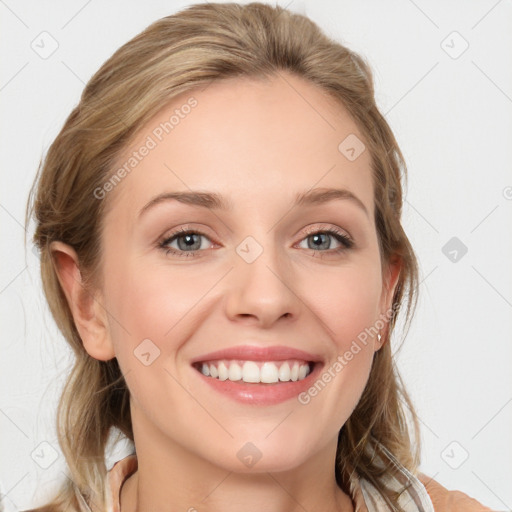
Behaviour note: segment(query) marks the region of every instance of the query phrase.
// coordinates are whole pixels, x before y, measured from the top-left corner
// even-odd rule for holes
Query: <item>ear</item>
[[[399,279],[403,264],[402,258],[398,255],[392,255],[389,261],[385,266],[383,270],[383,274],[382,291],[380,309],[381,318],[386,322],[386,324],[381,333],[381,339],[380,344],[376,343],[377,350],[383,346],[388,337],[389,320],[393,305],[393,298]]]
[[[109,333],[107,312],[100,302],[99,294],[87,289],[83,281],[79,266],[78,258],[74,249],[68,245],[61,242],[52,242],[50,249],[60,285],[65,295],[75,323],[85,349],[92,358],[105,361],[115,358],[115,354]]]

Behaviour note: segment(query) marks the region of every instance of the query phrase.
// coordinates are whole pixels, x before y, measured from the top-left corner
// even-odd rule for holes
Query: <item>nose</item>
[[[230,320],[258,326],[264,328],[270,327],[278,321],[292,322],[298,318],[302,303],[294,288],[294,283],[293,269],[287,261],[285,255],[270,244],[266,244],[261,254],[253,261],[240,256],[243,252],[235,254],[235,268],[230,272],[226,297],[226,314]]]

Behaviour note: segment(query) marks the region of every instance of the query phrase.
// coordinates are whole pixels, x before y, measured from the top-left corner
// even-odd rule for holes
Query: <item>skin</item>
[[[104,200],[110,201],[102,235],[101,286],[94,290],[95,300],[83,291],[74,251],[60,242],[53,245],[60,279],[88,354],[103,361],[116,356],[129,386],[138,468],[121,489],[122,512],[141,510],[238,510],[275,512],[297,510],[353,511],[351,498],[335,484],[334,465],[338,432],[357,404],[367,381],[374,352],[382,347],[374,336],[326,387],[305,406],[294,399],[276,405],[258,406],[236,402],[207,387],[189,361],[207,352],[247,343],[261,346],[284,345],[320,354],[328,367],[349,348],[353,340],[389,309],[400,269],[397,259],[382,269],[374,218],[373,187],[368,149],[351,162],[337,148],[350,133],[365,140],[346,110],[313,85],[284,71],[270,81],[236,78],[210,84],[205,90],[184,93],[159,112],[141,131],[120,162],[141,146],[154,129],[193,95],[199,104],[173,129]],[[233,210],[217,211],[168,200],[150,208],[139,219],[139,211],[158,193],[191,189],[214,191],[231,201]],[[157,243],[181,226],[205,233],[197,257],[168,254]],[[297,193],[320,187],[347,188],[365,205],[366,212],[352,200],[338,199],[323,204],[291,208]],[[317,252],[306,228],[319,232],[326,228],[336,228],[355,242],[352,248],[336,252],[343,245],[327,235]],[[236,247],[250,235],[264,248],[262,254],[250,265],[237,254]],[[160,349],[160,356],[147,367],[133,354],[143,339],[149,339]],[[263,457],[249,469],[236,456],[247,442],[254,443]]]

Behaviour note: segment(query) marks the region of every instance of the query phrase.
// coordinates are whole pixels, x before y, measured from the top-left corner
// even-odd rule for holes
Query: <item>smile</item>
[[[222,381],[228,380],[232,382],[275,384],[282,382],[294,382],[303,380],[310,374],[314,363],[301,360],[269,361],[217,360],[217,361],[196,363],[194,366],[205,376]]]
[[[246,344],[222,349],[195,357],[191,362],[194,372],[206,386],[205,390],[209,389],[229,399],[245,404],[263,406],[270,406],[294,399],[311,386],[314,381],[320,374],[325,363],[325,358],[320,354],[297,349],[289,346]]]

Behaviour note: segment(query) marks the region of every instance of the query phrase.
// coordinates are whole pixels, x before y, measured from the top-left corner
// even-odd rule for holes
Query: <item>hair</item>
[[[116,161],[143,125],[179,94],[215,80],[239,77],[253,79],[277,77],[284,70],[309,82],[346,108],[362,133],[371,156],[371,169],[374,188],[375,222],[383,268],[397,254],[402,264],[393,299],[393,312],[383,333],[385,344],[375,353],[367,384],[355,409],[339,432],[335,469],[336,482],[347,493],[352,471],[374,484],[391,509],[399,511],[398,494],[386,488],[383,477],[394,470],[392,464],[383,466],[375,459],[387,450],[414,475],[418,471],[420,448],[419,424],[414,408],[394,363],[390,340],[396,324],[398,310],[405,311],[405,332],[409,327],[417,301],[418,267],[415,255],[401,224],[402,198],[402,178],[406,178],[405,161],[390,127],[375,104],[372,72],[362,57],[323,34],[317,25],[306,17],[281,8],[258,3],[243,5],[234,3],[214,4],[205,3],[193,5],[175,14],[158,20],[116,51],[89,80],[79,101],[41,161],[27,204],[27,222],[33,217],[36,225],[33,239],[40,252],[42,284],[51,312],[60,330],[74,352],[74,364],[63,389],[57,412],[58,439],[69,470],[69,476],[51,503],[35,510],[49,512],[80,511],[78,489],[91,510],[103,510],[107,472],[105,457],[110,435],[116,432],[133,442],[128,390],[116,358],[106,361],[97,360],[86,353],[58,278],[50,244],[55,241],[65,242],[76,251],[86,289],[97,284],[102,255],[101,238],[102,221],[109,199],[98,200],[94,192],[109,179]]]

